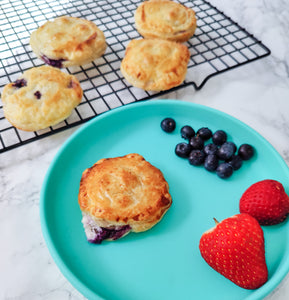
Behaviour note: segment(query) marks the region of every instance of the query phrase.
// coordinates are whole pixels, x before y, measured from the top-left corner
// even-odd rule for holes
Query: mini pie
[[[136,28],[141,35],[146,38],[157,38],[181,42],[188,41],[190,37],[192,37],[195,32],[197,24],[194,10],[174,1],[163,0],[165,1],[145,1],[138,7],[135,13],[135,22]]]
[[[65,73],[56,68],[49,66],[40,66],[28,70],[23,73],[21,77],[14,82],[8,84],[3,88],[2,98],[4,115],[9,122],[14,126],[19,129],[27,131],[35,131],[52,126],[64,120],[70,115],[72,111],[80,102],[82,98],[83,92],[76,77]]]
[[[104,54],[107,46],[103,32],[91,21],[79,18],[64,16],[56,18],[54,21],[48,21],[32,33],[30,37],[30,44],[33,51],[36,55],[46,63],[52,66],[61,68],[64,67],[83,65],[92,61]]]
[[[190,55],[188,48],[185,45],[175,42],[157,39],[141,39],[139,40],[131,40],[127,46],[124,58],[122,59],[120,70],[127,81],[134,86],[149,91],[161,91],[170,89],[179,85],[184,81],[187,71],[187,66],[189,61]]]
[[[148,230],[159,222],[171,205],[172,201],[169,191],[169,187],[161,171],[147,161],[139,154],[134,153],[119,157],[101,159],[92,166],[84,171],[81,178],[78,199],[79,205],[83,215],[82,221],[88,241],[99,244],[104,240],[116,240],[131,232],[140,232]]]

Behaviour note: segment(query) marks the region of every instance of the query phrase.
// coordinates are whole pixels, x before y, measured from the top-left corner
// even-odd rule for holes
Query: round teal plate
[[[279,180],[289,193],[289,169],[280,156],[264,138],[243,123],[223,113],[204,106],[173,100],[152,100],[128,105],[107,112],[86,123],[67,140],[54,159],[46,175],[41,193],[40,211],[43,234],[52,256],[59,268],[69,281],[88,299],[126,300],[195,299],[233,300],[244,299],[262,299],[277,286],[289,270],[289,222],[269,227],[264,227],[266,258],[269,271],[269,281],[257,290],[250,291],[240,288],[210,268],[200,256],[198,245],[203,232],[214,226],[213,216],[219,221],[238,213],[238,203],[243,192],[253,183],[266,178]],[[122,239],[112,242],[104,242],[100,245],[87,243],[81,221],[81,214],[78,204],[78,189],[82,172],[101,158],[121,156],[129,153],[138,153],[162,171],[169,184],[173,202],[171,207],[160,223],[147,232],[130,234]],[[254,158],[247,162],[226,181],[200,167],[191,166],[186,159],[178,158],[174,152],[175,145],[183,140],[180,135],[181,126],[188,124],[197,129],[205,126],[214,130],[223,129],[228,132],[228,139],[239,145],[245,142],[254,145],[256,152]],[[160,129],[160,121],[166,117],[173,117],[178,124],[174,133],[166,133]]]

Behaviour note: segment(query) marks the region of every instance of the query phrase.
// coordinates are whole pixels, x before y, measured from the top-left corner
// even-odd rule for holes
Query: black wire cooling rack
[[[82,101],[69,118],[56,126],[35,132],[25,132],[12,127],[4,117],[2,103],[0,99],[0,153],[80,124],[106,111],[125,104],[160,96],[168,92],[153,93],[134,88],[125,81],[120,71],[120,64],[125,52],[126,45],[132,39],[136,39],[140,37],[134,27],[134,12],[142,1],[132,0],[103,0],[99,1],[91,0],[18,0],[1,0],[0,17],[0,93],[7,83],[15,81],[26,70],[44,63],[36,58],[29,45],[30,34],[45,22],[58,16],[65,15],[83,18],[93,21],[104,32],[108,46],[106,53],[100,58],[93,62],[84,66],[64,69],[64,71],[74,75],[79,79],[84,92]],[[173,89],[178,89],[188,85],[193,85],[197,91],[201,89],[209,78],[223,72],[264,57],[270,54],[270,50],[252,35],[211,4],[203,0],[179,2],[195,10],[197,18],[197,29],[195,34],[186,44],[189,48],[191,54],[186,79],[183,84]]]

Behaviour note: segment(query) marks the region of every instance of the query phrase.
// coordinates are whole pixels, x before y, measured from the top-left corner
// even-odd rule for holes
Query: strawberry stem
[[[220,223],[215,219],[217,218],[213,218],[214,222],[215,220],[215,225],[218,225]]]

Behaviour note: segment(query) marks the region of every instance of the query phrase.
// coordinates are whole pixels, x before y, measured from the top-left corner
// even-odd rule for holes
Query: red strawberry
[[[199,247],[202,256],[205,260],[212,268],[237,285],[246,289],[256,289],[263,285],[268,280],[268,272],[265,259],[264,238],[263,231],[256,219],[247,214],[238,214],[228,218],[219,223],[216,220],[216,226],[203,234],[200,240]]]
[[[248,188],[243,194],[240,200],[239,204],[239,208],[241,213],[247,213],[256,218],[260,225],[270,225],[277,224],[283,222],[286,218],[289,212],[289,198],[284,189],[283,185],[279,182],[275,180],[270,180],[266,179],[255,183]]]

